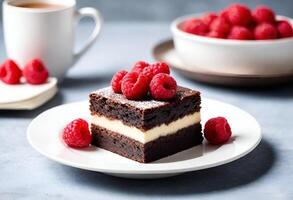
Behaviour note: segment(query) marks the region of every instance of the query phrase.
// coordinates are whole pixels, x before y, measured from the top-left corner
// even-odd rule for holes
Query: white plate
[[[39,107],[54,97],[58,90],[56,85],[55,87],[54,87],[39,95],[35,97],[31,98],[27,100],[20,101],[9,103],[0,103],[0,110],[32,110]]]
[[[46,92],[51,89],[56,87],[57,83],[57,79],[52,77],[48,79],[48,82],[40,85],[32,85],[24,82],[20,84],[16,85],[9,85],[4,83],[0,81],[0,104],[4,104],[13,103],[24,101],[34,98]]]
[[[17,85],[8,85],[0,81],[0,109],[7,110],[31,110],[36,108],[42,105],[52,98],[56,94],[58,90],[57,85],[57,79],[50,77],[46,83],[39,85],[33,85],[23,82]]]
[[[67,147],[63,142],[61,138],[61,131],[67,123],[76,118],[80,118],[89,119],[88,101],[74,103],[58,106],[44,112],[34,119],[29,126],[27,132],[28,141],[39,152],[49,158],[60,163],[70,166],[83,169],[101,172],[115,176],[131,178],[155,178],[171,176],[186,172],[209,168],[227,163],[237,159],[245,155],[251,151],[257,146],[261,139],[261,129],[256,119],[246,112],[234,106],[214,100],[206,99],[202,99],[202,123],[205,123],[208,118],[219,116],[223,116],[227,118],[230,123],[233,132],[233,136],[230,142],[224,145],[218,146],[209,145],[205,142],[201,145],[162,159],[152,163],[142,164],[120,156],[105,150],[94,147],[82,150],[78,150]]]

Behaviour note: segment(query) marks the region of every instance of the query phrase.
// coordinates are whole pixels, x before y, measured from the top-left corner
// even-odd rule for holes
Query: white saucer
[[[94,147],[82,150],[78,150],[67,147],[63,142],[61,138],[61,132],[64,126],[72,120],[78,118],[89,119],[88,101],[86,101],[62,105],[53,108],[42,113],[32,121],[27,130],[27,135],[29,143],[39,152],[50,159],[66,165],[78,168],[100,172],[115,176],[131,178],[158,178],[172,176],[186,172],[198,170],[213,167],[227,163],[237,159],[245,155],[251,151],[257,146],[261,139],[261,130],[260,126],[254,117],[237,107],[214,100],[206,99],[202,99],[202,121],[203,125],[210,117],[222,116],[226,117],[230,123],[233,132],[233,136],[230,142],[221,146],[215,146],[209,145],[205,142],[201,145],[190,149],[148,164],[142,164],[120,156],[105,150]]]
[[[8,85],[0,81],[0,109],[19,110],[30,110],[39,107],[53,97],[57,92],[57,79],[52,77],[48,79],[47,83],[46,83],[39,85],[33,85],[25,83],[22,83],[18,85]]]

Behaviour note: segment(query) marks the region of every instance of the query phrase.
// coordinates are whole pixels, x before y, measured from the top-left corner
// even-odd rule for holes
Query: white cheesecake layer
[[[168,125],[164,124],[154,127],[146,131],[143,131],[135,127],[131,126],[125,125],[122,121],[114,119],[109,119],[103,116],[93,115],[92,116],[91,123],[98,126],[105,128],[113,132],[115,132],[140,142],[140,143],[144,144],[157,139],[158,138],[162,136],[166,136],[168,135],[175,134],[178,130],[200,123],[201,118],[200,116],[200,112],[195,112],[195,113],[188,115],[184,116],[184,117],[170,123]]]

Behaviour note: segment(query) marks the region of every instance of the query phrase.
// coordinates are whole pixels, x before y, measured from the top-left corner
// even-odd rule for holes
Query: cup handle
[[[93,19],[95,23],[95,25],[94,29],[84,45],[78,52],[74,53],[74,58],[73,63],[77,62],[82,55],[87,51],[88,51],[91,46],[93,45],[97,38],[101,30],[102,22],[103,21],[99,11],[97,9],[89,7],[85,7],[78,10],[76,12],[75,16],[77,21],[84,17],[89,17]]]

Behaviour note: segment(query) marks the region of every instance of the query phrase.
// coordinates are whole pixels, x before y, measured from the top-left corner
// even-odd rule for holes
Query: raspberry
[[[34,59],[27,63],[23,70],[23,74],[25,78],[28,83],[36,85],[45,83],[47,81],[49,74],[45,66],[40,59]]]
[[[262,22],[273,23],[271,24],[275,23],[275,15],[274,11],[270,8],[266,6],[260,6],[256,7],[256,8],[252,14],[252,15],[254,19],[257,23],[264,23]]]
[[[240,26],[233,26],[228,36],[228,39],[243,40],[252,40],[253,38],[253,34],[248,28]]]
[[[193,18],[193,19],[186,20],[183,24],[182,26],[182,30],[188,33],[199,35],[205,35],[208,31],[209,30],[208,25],[205,24],[202,20]]]
[[[159,73],[161,73],[170,74],[170,70],[168,65],[166,63],[162,62],[158,62],[158,63],[153,64],[143,70],[142,74],[146,75],[149,79],[150,82],[154,76]]]
[[[127,99],[134,100],[138,100],[143,98],[147,95],[148,91],[148,85],[149,81],[148,77],[142,74],[139,74],[135,72],[131,72],[127,74],[126,74],[122,80],[121,85],[122,92],[125,96]]]
[[[143,69],[149,66],[149,64],[143,61],[139,61],[136,63],[135,64],[131,71],[134,72],[140,73],[144,70]]]
[[[6,71],[4,67],[4,63],[0,65],[0,79],[4,77],[6,75]]]
[[[213,38],[222,38],[222,39],[226,38],[225,35],[225,34],[215,31],[211,31],[205,36]]]
[[[230,26],[228,22],[223,18],[219,17],[215,19],[214,19],[210,26],[210,28],[211,30],[219,33],[223,35],[224,35],[228,34],[230,30]]]
[[[251,23],[252,19],[252,17],[250,9],[246,6],[242,4],[232,4],[232,5],[228,7],[227,12],[227,17],[229,21],[232,25],[247,26]]]
[[[62,136],[65,143],[69,146],[75,148],[82,148],[87,147],[90,145],[92,138],[91,134],[90,133],[88,124],[85,120],[81,119],[75,119],[66,126],[63,131],[63,136]]]
[[[278,35],[277,29],[272,25],[268,23],[263,23],[258,25],[257,25],[254,30],[254,36],[256,40],[261,40],[276,39]]]
[[[227,8],[219,12],[218,16],[221,18],[223,18],[228,21],[229,21],[228,18],[228,9]]]
[[[177,84],[174,78],[173,79],[170,75],[163,73],[159,73],[154,76],[150,83],[150,92],[152,97],[157,100],[168,100],[174,98],[176,95],[177,88]]]
[[[215,117],[217,118],[212,118],[207,121],[205,125],[204,131],[204,135],[208,142],[215,145],[222,144],[226,143],[230,138],[232,134],[230,126],[227,120],[223,117]]]
[[[202,20],[206,25],[210,26],[210,24],[211,24],[213,20],[217,18],[217,15],[214,13],[207,13],[207,14],[203,16]]]
[[[111,81],[112,90],[116,93],[122,93],[121,88],[121,82],[123,78],[128,72],[124,70],[120,70],[122,71],[117,72],[113,77]]]
[[[253,32],[253,31],[258,24],[257,23],[255,20],[251,20],[253,21],[247,26],[245,27],[247,28],[251,31]]]
[[[12,60],[8,59],[1,65],[0,70],[0,77],[3,82],[7,84],[18,84],[20,83],[20,79],[22,75],[22,71],[21,70],[16,63]]]
[[[292,26],[288,21],[282,20],[283,21],[278,21],[277,25],[277,29],[280,37],[282,38],[293,37],[293,31]]]

